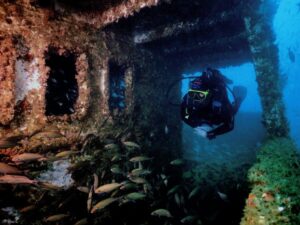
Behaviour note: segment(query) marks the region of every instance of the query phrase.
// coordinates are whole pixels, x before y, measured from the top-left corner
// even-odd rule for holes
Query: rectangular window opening
[[[126,70],[125,66],[116,64],[115,62],[110,62],[109,65],[109,107],[110,111],[115,111],[115,110],[119,111],[123,111],[126,108],[125,97],[126,84],[125,79],[125,72]]]
[[[48,7],[52,7],[55,3],[51,0],[31,0],[30,3],[32,6],[37,6],[45,8]]]
[[[77,71],[76,70],[76,55],[69,51],[64,51],[63,54],[59,54],[58,49],[50,46],[45,55],[46,66],[50,68],[49,75],[47,82],[46,93],[45,97],[46,99],[46,115],[49,116],[53,115],[58,116],[67,114],[71,114],[75,112],[74,105],[78,97],[78,86],[76,78]]]

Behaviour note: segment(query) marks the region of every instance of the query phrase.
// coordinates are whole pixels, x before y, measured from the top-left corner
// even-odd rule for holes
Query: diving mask
[[[207,91],[203,91],[199,90],[190,89],[188,92],[189,97],[194,98],[192,99],[202,101],[206,99],[209,94],[209,93],[208,89]]]

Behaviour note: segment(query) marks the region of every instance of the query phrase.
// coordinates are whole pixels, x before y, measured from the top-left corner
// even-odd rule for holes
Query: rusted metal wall
[[[15,90],[14,85],[15,73],[15,69],[14,64],[16,60],[16,53],[11,39],[3,37],[0,37],[0,53],[1,51],[0,60],[0,97],[1,101],[0,116],[0,124],[5,125],[9,124],[9,122],[13,119],[14,115],[14,106],[13,102],[15,97]]]
[[[180,142],[179,114],[168,107],[165,96],[168,84],[176,78],[171,70],[166,67],[163,60],[142,49],[137,48],[131,44],[129,39],[110,32],[101,31],[82,23],[74,21],[71,17],[56,16],[55,12],[48,8],[37,8],[25,2],[16,3],[3,3],[0,7],[0,42],[0,56],[4,58],[0,70],[1,77],[5,82],[1,81],[1,90],[0,94],[3,99],[0,110],[1,118],[1,124],[7,126],[0,126],[0,138],[19,136],[23,137],[16,147],[17,151],[43,150],[72,145],[76,141],[91,133],[96,134],[104,138],[110,136],[136,140],[150,147],[164,133],[167,118],[173,128],[171,134],[175,136],[171,139],[176,140],[168,144]],[[75,112],[69,115],[57,116],[45,116],[45,97],[47,82],[50,68],[46,66],[45,59],[49,47],[55,47],[59,55],[63,55],[67,51],[76,55],[76,77],[79,95],[75,105]],[[122,112],[116,113],[110,112],[108,105],[109,99],[109,60],[113,60],[120,65],[125,65],[126,69],[125,79],[126,85],[126,109]],[[62,136],[53,138],[48,132],[38,140],[30,138],[36,133],[50,130],[62,134]]]

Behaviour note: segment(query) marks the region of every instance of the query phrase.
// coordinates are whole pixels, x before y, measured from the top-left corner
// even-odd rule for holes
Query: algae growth
[[[290,139],[284,138],[279,138],[266,141],[260,149],[257,157],[259,161],[249,170],[249,180],[253,187],[251,192],[248,197],[246,207],[244,211],[245,215],[240,225],[252,225],[256,224],[273,225],[295,225],[300,224],[300,198],[299,194],[300,190],[300,160],[294,144]]]

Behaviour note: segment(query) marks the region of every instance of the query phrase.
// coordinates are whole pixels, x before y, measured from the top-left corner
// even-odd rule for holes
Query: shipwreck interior
[[[299,196],[300,168],[299,156],[290,135],[283,104],[277,48],[270,22],[277,8],[268,1],[252,0],[90,0],[5,0],[0,3],[0,157],[0,213],[1,224],[43,224],[47,223],[66,224],[175,225],[180,224],[217,225],[300,224]],[[249,99],[257,99],[249,108],[242,110],[235,119],[237,125],[233,132],[211,141],[201,140],[181,121],[179,105],[170,102],[180,103],[186,83],[181,79],[188,74],[199,73],[208,67],[218,68],[232,80],[238,83],[242,75],[245,85],[250,85]]]

